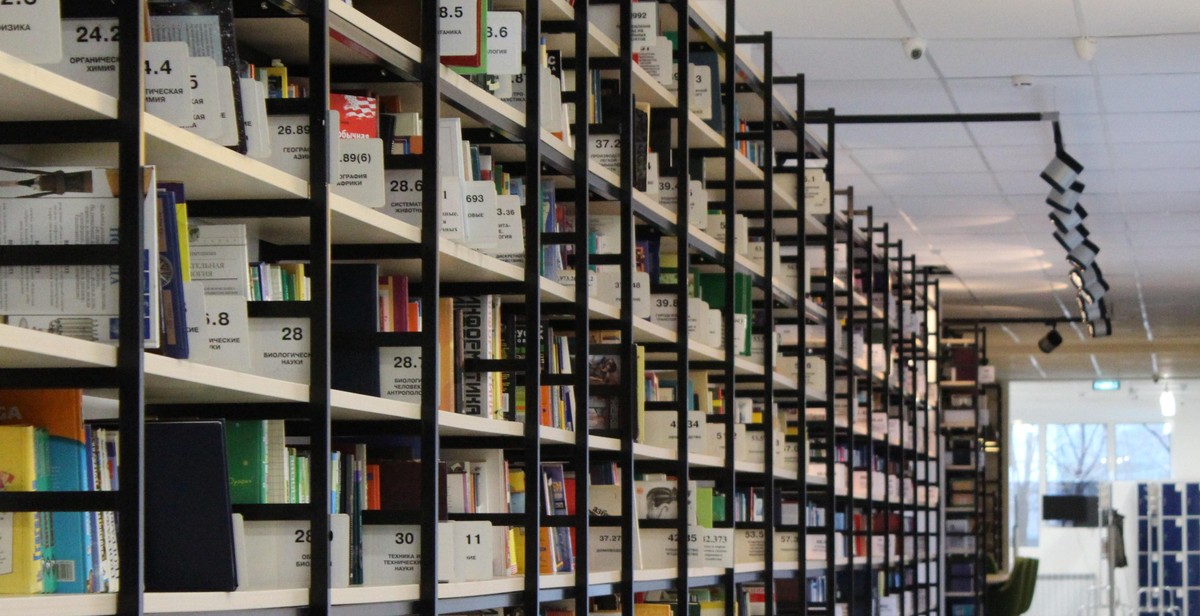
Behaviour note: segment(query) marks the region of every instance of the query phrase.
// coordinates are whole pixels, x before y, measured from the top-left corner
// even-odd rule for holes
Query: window
[[[1170,429],[1166,423],[1153,424],[1115,424],[1115,479],[1129,481],[1158,480],[1169,479],[1171,475]]]
[[[1047,463],[1046,468],[1047,494],[1058,495],[1099,495],[1099,482],[1108,480],[1108,451],[1107,426],[1103,424],[1048,424],[1046,428],[1047,439],[1046,444]]]
[[[1037,546],[1039,525],[1041,515],[1040,486],[1041,471],[1040,448],[1041,425],[1015,422],[1012,424],[1009,478],[1010,484],[1009,494],[1012,500],[1010,506],[1013,527],[1010,534],[1016,538],[1019,547]]]

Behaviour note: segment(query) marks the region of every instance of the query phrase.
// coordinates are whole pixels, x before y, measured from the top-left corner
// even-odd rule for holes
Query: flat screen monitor
[[[1099,526],[1099,500],[1096,496],[1056,495],[1043,496],[1042,511],[1042,520],[1047,521],[1061,522],[1063,526],[1082,527],[1094,527]]]

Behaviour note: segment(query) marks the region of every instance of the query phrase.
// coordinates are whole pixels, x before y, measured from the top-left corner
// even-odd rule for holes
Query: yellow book
[[[525,532],[523,527],[511,527],[509,531],[509,544],[514,556],[518,576],[525,573]]]
[[[31,512],[0,512],[0,594],[37,594],[45,591],[44,563],[41,552],[39,514]],[[17,492],[30,492],[35,490],[37,465],[36,461],[35,428],[31,426],[0,425],[0,491]]]
[[[176,214],[180,259],[180,272],[183,282],[191,282],[190,248],[190,237],[188,225],[188,221],[187,206],[186,202],[176,203]]]
[[[673,610],[670,604],[638,603],[634,605],[634,614],[637,616],[673,616]]]
[[[645,348],[640,345],[635,346],[636,352],[636,372],[635,372],[637,392],[636,421],[636,428],[637,442],[645,442],[645,413],[646,391],[645,366]]]

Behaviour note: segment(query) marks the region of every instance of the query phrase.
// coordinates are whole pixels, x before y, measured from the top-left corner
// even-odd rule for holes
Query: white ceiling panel
[[[1169,75],[1120,75],[1099,77],[1106,111],[1117,113],[1200,111],[1200,74],[1173,74]]]
[[[1105,128],[1105,116],[1097,114],[1071,114],[1063,113],[1059,120],[1064,143],[1069,152],[1071,147],[1077,144],[1103,144],[1108,143],[1108,137]]]
[[[1125,74],[1130,75],[1172,73],[1200,73],[1200,54],[1195,53],[1200,47],[1200,35],[1194,34],[1160,36],[1142,36],[1102,39],[1098,41],[1097,54],[1093,61],[1093,65],[1098,73],[1108,75]],[[1192,1],[1187,3],[1196,6],[1200,6]]]
[[[1053,157],[1055,153],[1053,143],[1048,144],[996,147],[983,147],[983,154],[991,170],[1000,172],[1015,171],[1039,173]]]
[[[840,0],[834,3],[823,0],[756,0],[738,3],[738,21],[754,32],[773,31],[777,34],[808,38],[889,38],[898,40],[911,35],[911,31],[892,0]],[[701,0],[712,15],[724,15],[724,0]]]
[[[937,74],[927,62],[914,62],[904,55],[901,41],[897,39],[861,40],[803,38],[776,38],[773,51],[790,74],[804,73],[807,80],[886,79],[937,79]],[[791,31],[779,30],[777,32],[792,36]]]
[[[839,125],[836,130],[836,138],[839,144],[852,148],[926,147],[970,147],[974,145],[966,128],[961,124],[939,123],[927,124],[899,124]]]
[[[958,173],[985,172],[987,169],[976,148],[908,148],[906,149],[857,149],[853,151],[853,156],[863,168],[870,169],[872,173]]]
[[[1083,201],[1085,208],[1094,213],[1123,211],[1132,215],[1152,213],[1196,211],[1200,206],[1200,194],[1185,192],[1140,193],[1126,192],[1119,194],[1085,196]]]
[[[820,109],[835,107],[837,112],[843,114],[905,114],[928,113],[954,113],[954,108],[941,82],[937,80],[865,80],[861,81],[814,81],[807,83],[807,94],[810,109]]]
[[[944,234],[973,235],[995,233],[1020,233],[1022,229],[1016,216],[1011,214],[987,215],[963,212],[957,215],[911,217],[922,234],[931,234],[941,239]]]
[[[1124,144],[1114,148],[1115,167],[1123,169],[1196,168],[1200,173],[1200,141],[1194,142]],[[1200,140],[1200,133],[1195,137]]]
[[[997,195],[992,191],[983,195],[967,196],[897,196],[893,199],[897,206],[914,220],[920,229],[924,220],[938,216],[983,216],[987,217],[1006,216],[1014,216],[1016,212],[1007,200],[1001,195]]]
[[[1022,172],[998,172],[994,174],[1004,193],[1011,196],[1020,195],[1029,195],[1039,203],[1043,203],[1044,196],[1051,188],[1039,176],[1038,172],[1026,171]],[[1014,203],[1019,203],[1019,200],[1014,200]]]
[[[995,184],[990,173],[947,173],[945,174],[880,174],[872,176],[880,188],[888,193],[899,197],[910,196],[949,196],[990,195],[995,193]]]
[[[1176,113],[1152,113],[1108,114],[1106,119],[1112,144],[1190,141],[1200,140],[1200,112],[1178,112]]]
[[[1040,112],[1059,111],[1065,113],[1096,113],[1099,109],[1093,79],[1089,77],[1044,77],[1035,79],[1035,85],[1027,87],[1015,87],[1009,78],[948,79],[953,99],[963,113],[1018,112]]]
[[[1187,33],[1200,31],[1200,5],[1192,0],[1138,0],[1134,2],[1126,0],[1079,0],[1087,30],[1084,34],[1092,36],[1125,36],[1170,33]]]
[[[1119,176],[1119,184],[1122,191],[1151,193],[1160,192],[1195,191],[1200,192],[1200,171],[1193,169],[1147,169],[1122,171]]]
[[[965,78],[998,77],[1009,79],[1015,75],[1047,76],[1090,75],[1090,66],[1076,55],[1072,41],[1067,38],[1050,39],[1002,40],[944,40],[930,42],[929,53],[946,78]]]
[[[1053,132],[1049,122],[997,122],[991,123],[977,122],[969,125],[968,129],[980,146],[1007,146],[1046,147],[1053,148]]]
[[[957,0],[901,0],[919,33],[929,39],[992,38],[1053,38],[1079,36],[1079,31],[1071,0],[975,0],[967,3]]]

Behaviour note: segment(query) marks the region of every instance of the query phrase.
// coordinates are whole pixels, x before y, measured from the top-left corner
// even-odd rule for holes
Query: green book
[[[702,527],[711,529],[713,526],[713,488],[709,487],[701,487],[697,489],[696,498],[697,524]]]
[[[726,496],[722,493],[714,491],[712,494],[712,522],[725,522],[726,500]]]
[[[50,565],[56,562],[54,537],[51,512],[36,512],[39,530],[36,534],[41,554],[41,561],[47,565],[43,568],[43,593],[54,593],[57,589],[57,579],[54,566]],[[34,432],[35,458],[35,471],[34,492],[51,492],[50,478],[52,465],[50,450],[50,439],[48,431],[39,426]]]
[[[229,471],[229,479],[231,504],[263,504],[267,502],[267,422],[264,420],[226,421],[226,442]]]

